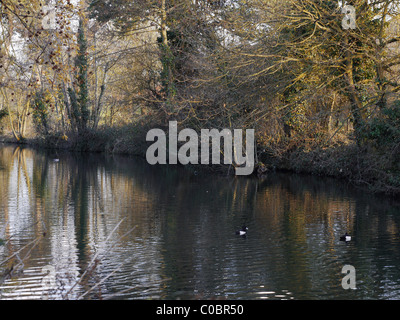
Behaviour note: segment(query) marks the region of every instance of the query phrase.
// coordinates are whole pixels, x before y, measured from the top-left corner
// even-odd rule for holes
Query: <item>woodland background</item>
[[[341,2],[325,0],[103,0],[78,1],[68,0],[0,0],[0,134],[3,141],[83,151],[95,151],[144,155],[148,146],[145,139],[148,130],[155,127],[166,129],[170,120],[177,120],[180,128],[255,129],[257,142],[257,172],[262,175],[270,170],[280,169],[339,177],[373,191],[396,195],[400,190],[400,69],[400,0],[355,0],[346,2],[356,9],[356,28],[345,30],[342,26]]]

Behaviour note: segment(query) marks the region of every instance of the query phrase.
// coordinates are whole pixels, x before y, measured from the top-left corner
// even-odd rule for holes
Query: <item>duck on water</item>
[[[340,237],[340,241],[344,241],[347,242],[351,241],[352,238],[346,231],[345,235],[344,235]]]
[[[247,226],[243,226],[242,229],[236,231],[236,234],[241,235],[241,236],[246,235],[248,228]]]

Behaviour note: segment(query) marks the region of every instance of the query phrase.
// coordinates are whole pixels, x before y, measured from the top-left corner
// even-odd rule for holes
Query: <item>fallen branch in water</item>
[[[114,248],[116,244],[118,244],[121,239],[133,231],[137,227],[135,226],[121,236],[116,239],[103,253],[102,250],[98,250],[86,268],[82,275],[72,286],[67,293],[62,296],[63,300],[68,299],[68,297],[76,286],[84,281],[86,281],[97,267],[100,261],[99,256],[101,255],[105,256],[110,250]],[[114,274],[122,267],[124,263],[122,263],[108,275],[78,297],[78,300],[82,298],[92,291]],[[106,244],[111,238],[114,233],[119,227],[124,220],[123,218],[113,229],[104,242]]]

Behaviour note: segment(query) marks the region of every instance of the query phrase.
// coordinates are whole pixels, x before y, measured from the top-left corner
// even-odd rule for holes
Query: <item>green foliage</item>
[[[90,13],[90,18],[95,18],[98,22],[103,22],[113,21],[114,25],[122,31],[126,31],[131,29],[136,23],[140,21],[143,16],[148,8],[151,7],[151,3],[147,0],[112,0],[114,1],[106,0],[90,0],[88,9]]]
[[[70,116],[73,123],[74,127],[78,127],[78,123],[80,118],[80,112],[78,104],[75,90],[71,88],[68,88],[68,94],[70,99],[71,107],[71,112]]]
[[[78,133],[83,133],[87,128],[88,122],[90,115],[88,104],[88,99],[89,95],[88,88],[88,73],[87,42],[85,36],[83,23],[80,19],[77,39],[79,47],[78,54],[75,61],[75,66],[77,70],[75,88],[68,88],[68,92],[71,104],[71,112],[70,116],[73,124]]]
[[[168,48],[164,48],[162,44],[162,38],[158,36],[157,41],[162,52],[163,52],[162,63],[167,65],[173,70],[175,77],[183,76],[183,73],[185,73],[185,57],[193,47],[184,34],[178,30],[167,30]]]
[[[375,140],[378,144],[382,146],[386,146],[391,144],[400,142],[400,101],[398,101],[391,107],[387,107],[382,110],[382,116],[373,118],[369,124],[365,128],[363,134],[366,139],[371,140]]]
[[[160,48],[162,53],[161,58],[162,67],[161,76],[161,80],[163,87],[163,89],[168,99],[172,99],[176,94],[176,89],[174,79],[175,58],[170,47],[160,43]]]
[[[0,121],[8,115],[8,111],[6,109],[2,109],[1,111],[0,109]]]
[[[46,98],[44,93],[40,91],[41,92],[36,92],[35,96],[34,94],[33,100],[31,104],[33,119],[36,129],[38,133],[47,135],[49,133],[48,122],[48,112],[49,108],[48,101]]]
[[[3,132],[3,128],[2,121],[6,116],[7,118],[8,112],[6,109],[1,109],[0,112],[0,134],[4,133]]]
[[[80,20],[78,34],[78,43],[79,47],[78,54],[76,61],[76,66],[78,69],[78,73],[77,77],[78,87],[79,88],[77,101],[80,107],[81,113],[81,117],[82,127],[86,129],[87,122],[89,118],[88,101],[88,76],[87,71],[88,67],[87,48],[87,42],[85,36],[82,19]]]

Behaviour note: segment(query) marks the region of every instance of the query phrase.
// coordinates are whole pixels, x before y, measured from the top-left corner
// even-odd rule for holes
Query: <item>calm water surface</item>
[[[0,145],[0,299],[77,299],[209,299],[214,298],[241,299],[400,299],[400,207],[389,199],[371,196],[336,180],[290,174],[272,174],[261,180],[249,178],[221,177],[195,173],[185,168],[148,165],[144,160],[131,157],[48,152]],[[356,290],[344,290],[341,285],[342,267],[348,263],[356,268]],[[234,233],[245,223],[249,229],[247,237],[240,237]],[[338,238],[347,231],[353,235],[353,241],[346,244]],[[87,267],[94,260],[95,267]]]

